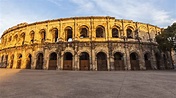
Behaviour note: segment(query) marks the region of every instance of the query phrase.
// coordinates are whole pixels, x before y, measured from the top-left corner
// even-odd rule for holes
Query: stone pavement
[[[0,69],[0,98],[176,98],[176,70],[164,71],[108,71],[70,71],[48,70],[32,70],[10,69]]]

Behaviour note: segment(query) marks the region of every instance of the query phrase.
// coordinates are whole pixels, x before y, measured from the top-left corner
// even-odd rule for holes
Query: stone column
[[[131,69],[130,56],[129,51],[126,51],[126,58],[127,70],[131,70]]]

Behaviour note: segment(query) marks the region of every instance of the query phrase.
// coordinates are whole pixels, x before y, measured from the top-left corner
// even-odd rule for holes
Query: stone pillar
[[[140,70],[146,70],[145,62],[144,57],[142,52],[141,50],[140,54],[139,58],[140,56],[139,61]]]
[[[111,70],[115,70],[114,63],[114,57],[112,55],[110,58],[110,64]]]
[[[151,51],[152,53],[151,54],[151,58],[150,58],[152,69],[157,69],[157,66],[155,54],[153,50]]]
[[[74,57],[74,61],[73,59],[74,65],[74,70],[79,70],[79,66],[78,59],[79,58],[77,52]]]
[[[126,51],[126,58],[127,70],[131,70],[131,69],[130,56],[129,51]]]
[[[97,62],[96,58],[95,51],[96,50],[92,49],[92,70],[96,71],[97,69]]]
[[[11,68],[16,69],[17,65],[17,60],[18,62],[17,57],[17,53],[14,53],[14,59],[13,63],[14,61],[13,66],[13,67]]]
[[[60,70],[63,70],[63,65],[64,57],[63,59],[64,53],[65,52],[61,52],[60,63]]]
[[[108,71],[112,70],[109,68],[111,68],[110,63],[110,57],[108,52],[107,57],[107,67]]]

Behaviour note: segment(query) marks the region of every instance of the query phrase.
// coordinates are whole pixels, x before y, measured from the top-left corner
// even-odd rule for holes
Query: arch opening
[[[17,65],[17,67],[15,68],[20,69],[21,67],[22,55],[23,54],[18,54]]]
[[[105,32],[104,27],[100,26],[99,25],[96,29],[96,36],[97,38],[101,38],[105,37],[105,33],[104,35]]]
[[[79,66],[80,70],[90,70],[89,58],[89,54],[86,52],[82,52],[79,59],[80,63],[79,61]]]
[[[112,31],[112,37],[115,38],[119,38],[119,32],[117,28],[113,28]]]
[[[138,55],[138,54],[134,52],[130,54],[130,60],[131,66],[131,70],[140,70],[139,62]]]
[[[149,53],[145,53],[144,56],[145,64],[146,70],[151,70],[153,68],[151,67],[150,54]]]
[[[44,61],[43,53],[39,53],[37,57],[36,65],[35,69],[43,69],[43,65]]]
[[[57,54],[54,52],[50,54],[49,64],[49,68],[47,69],[52,70],[56,70],[57,68]]]
[[[72,64],[73,56],[70,52],[66,52],[64,55],[64,61],[63,66],[63,70],[72,70]]]
[[[31,69],[32,60],[32,56],[33,55],[29,54],[26,61],[26,69]]]
[[[125,70],[125,67],[124,63],[123,54],[119,52],[116,52],[114,55],[114,66],[115,70]]]
[[[100,52],[96,55],[97,59],[97,70],[100,71],[107,71],[108,70],[107,67],[107,56],[104,52]]]

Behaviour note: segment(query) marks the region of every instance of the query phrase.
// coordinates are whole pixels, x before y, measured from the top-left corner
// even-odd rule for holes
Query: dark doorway
[[[144,56],[145,64],[146,70],[151,70],[153,68],[151,67],[150,54],[149,53],[145,53]]]
[[[43,69],[43,62],[44,64],[43,58],[43,54],[41,53],[39,53],[37,57],[36,66],[35,70],[36,69]]]
[[[56,70],[57,68],[57,54],[54,52],[50,54],[49,66],[48,70]]]
[[[100,71],[107,71],[108,70],[107,67],[107,57],[105,53],[104,52],[100,52],[96,55],[97,59],[97,70]]]
[[[79,58],[80,63],[79,64],[80,70],[90,70],[89,59],[89,54],[85,52],[82,52],[80,56],[80,60]]]
[[[21,67],[22,55],[23,54],[19,54],[18,56],[17,63],[17,67],[15,68],[20,69]]]
[[[123,54],[119,52],[116,52],[114,55],[114,66],[115,70],[125,70],[124,62],[123,58]]]
[[[134,52],[130,54],[130,60],[131,66],[131,70],[140,70],[139,61],[139,59],[137,53],[134,53]]]
[[[64,55],[64,61],[63,66],[63,70],[72,70],[72,63],[73,57],[71,53],[70,52],[66,52]]]
[[[33,55],[29,54],[27,59],[26,62],[26,69],[31,69],[32,57],[32,56]]]

